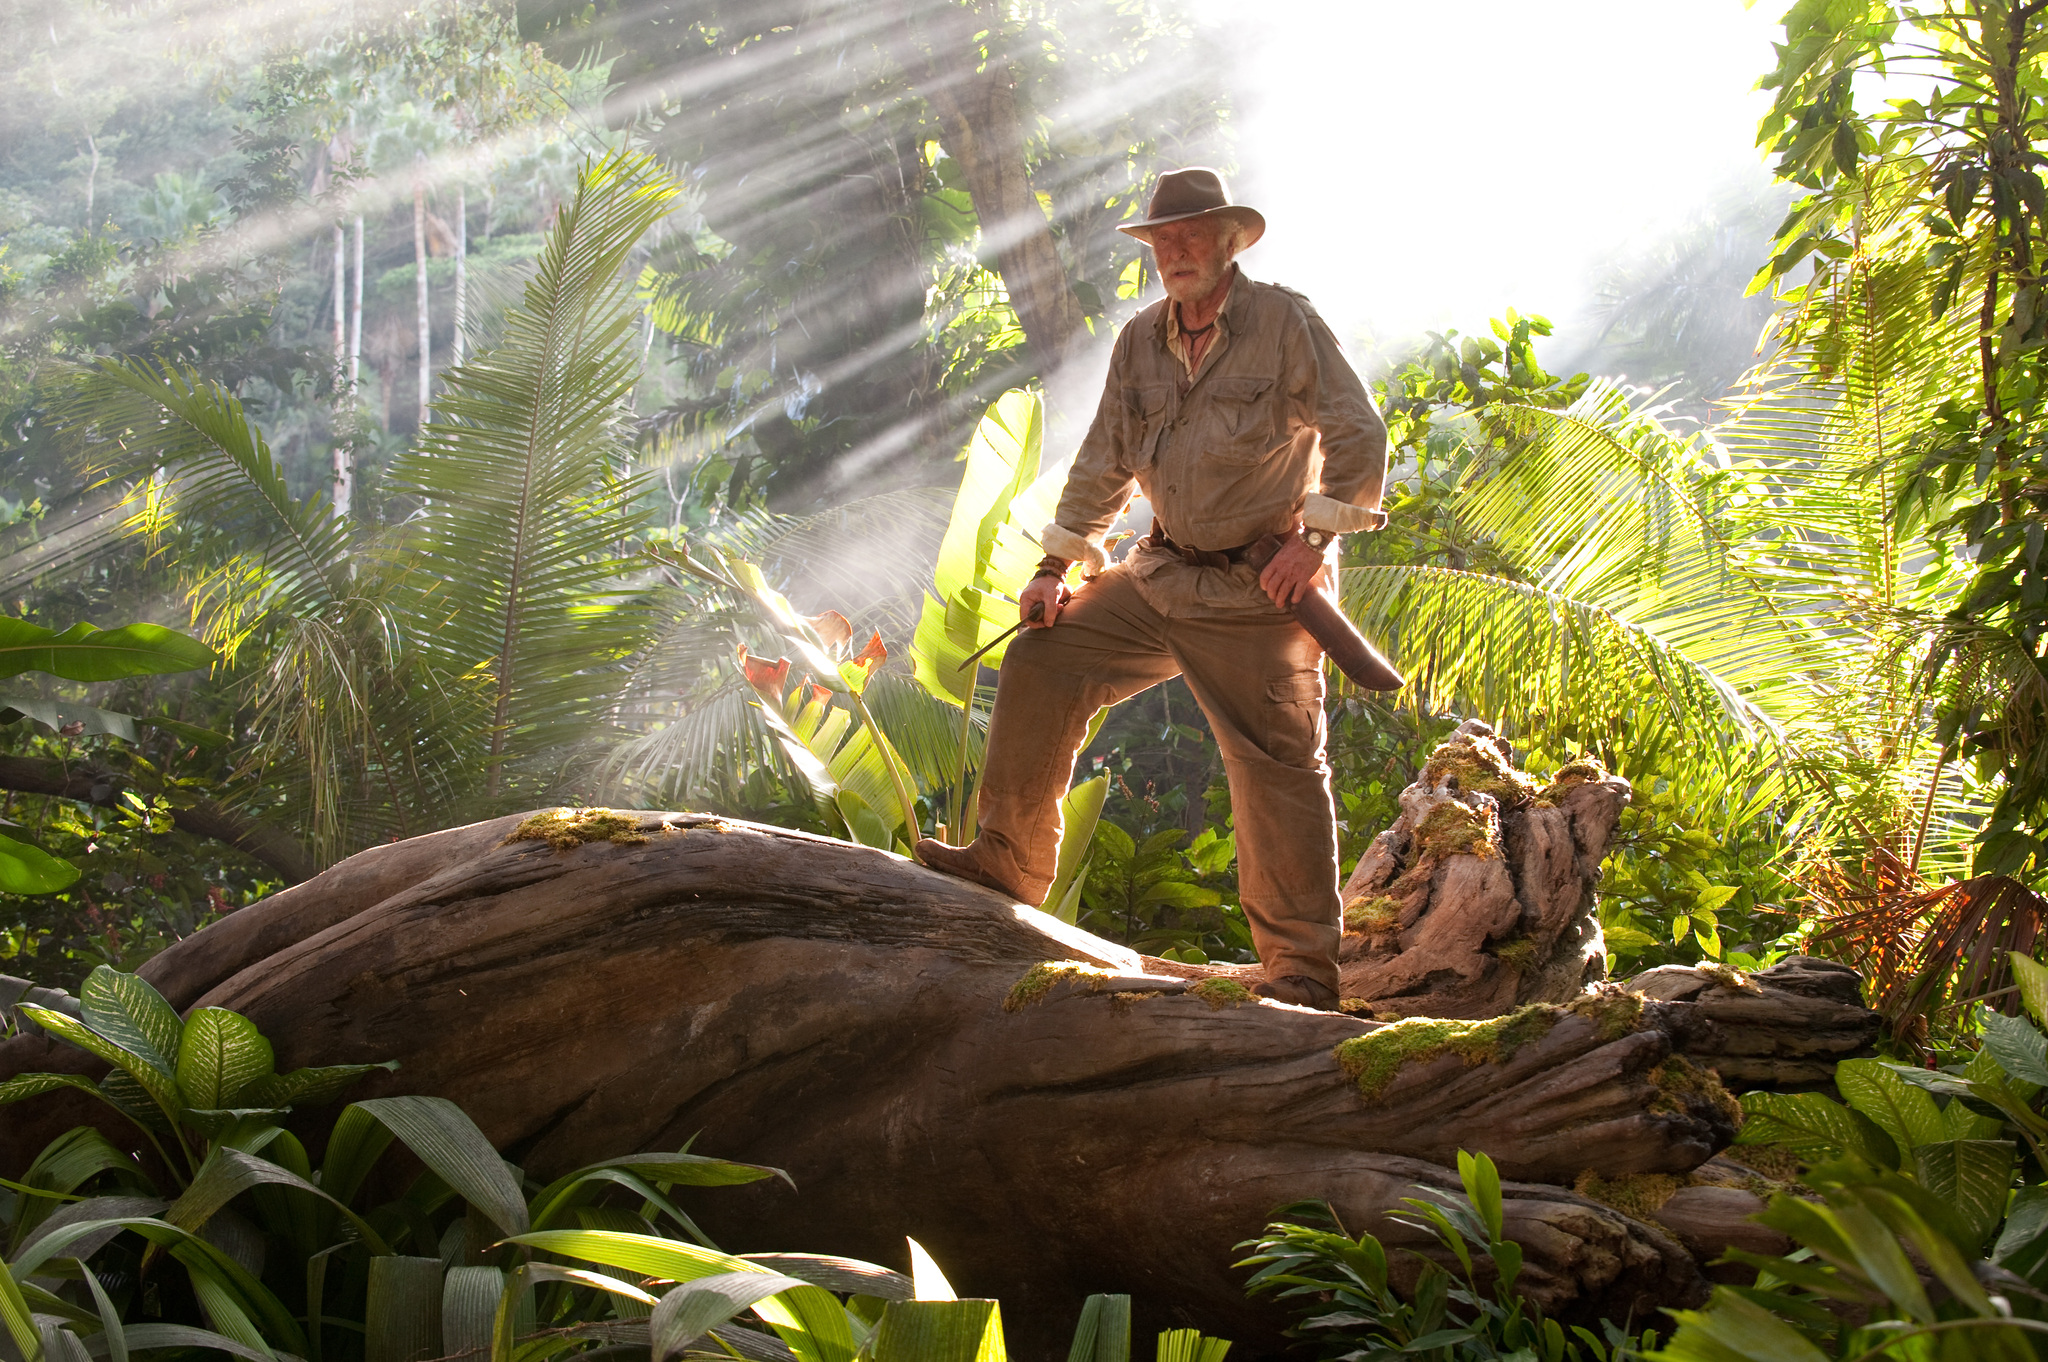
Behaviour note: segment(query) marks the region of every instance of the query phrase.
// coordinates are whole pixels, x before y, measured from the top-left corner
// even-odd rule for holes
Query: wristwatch
[[[1320,554],[1338,537],[1333,531],[1304,527],[1300,531],[1300,538],[1313,550]]]

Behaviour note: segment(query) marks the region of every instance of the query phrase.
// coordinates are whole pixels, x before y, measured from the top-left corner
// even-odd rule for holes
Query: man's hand
[[[1061,579],[1048,576],[1034,579],[1027,585],[1018,598],[1020,618],[1027,628],[1049,628],[1056,622],[1061,611],[1071,596]],[[1038,620],[1032,621],[1030,617],[1034,605],[1043,606],[1042,614]]]
[[[1322,555],[1311,548],[1297,535],[1287,537],[1280,550],[1267,564],[1260,576],[1260,585],[1279,608],[1292,608],[1309,590],[1328,586],[1331,581],[1330,571]]]

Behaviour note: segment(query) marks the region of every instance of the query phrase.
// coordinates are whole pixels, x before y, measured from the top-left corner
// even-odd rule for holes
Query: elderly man
[[[1324,755],[1322,651],[1292,610],[1306,593],[1328,585],[1337,534],[1380,525],[1386,427],[1327,326],[1300,293],[1244,278],[1233,258],[1264,234],[1263,216],[1232,201],[1216,171],[1195,167],[1162,175],[1144,220],[1121,228],[1151,245],[1167,297],[1141,311],[1118,336],[1103,397],[1042,543],[1049,553],[1019,604],[1031,626],[1007,650],[991,722],[976,841],[959,849],[925,838],[915,848],[925,864],[1038,904],[1055,874],[1060,806],[1093,713],[1180,673],[1210,720],[1232,791],[1242,900],[1267,979],[1253,991],[1285,1002],[1323,1008],[1336,1005],[1341,921],[1334,813]],[[1150,533],[1122,563],[1106,568],[1102,539],[1137,487],[1156,514]],[[1281,550],[1255,572],[1245,553],[1270,532],[1285,536]],[[1084,585],[1070,596],[1064,582],[1073,561],[1083,562]]]

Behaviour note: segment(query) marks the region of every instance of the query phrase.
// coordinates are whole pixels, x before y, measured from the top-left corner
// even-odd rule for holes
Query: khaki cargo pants
[[[1337,990],[1337,953],[1341,930],[1335,819],[1326,763],[1321,649],[1292,616],[1271,608],[1216,618],[1169,618],[1150,605],[1127,567],[1120,564],[1084,586],[1051,629],[1026,630],[1010,645],[1001,668],[979,805],[979,835],[973,846],[980,867],[1031,903],[1041,902],[1053,879],[1061,827],[1059,802],[1069,787],[1089,721],[1097,710],[1183,674],[1219,744],[1232,796],[1241,898],[1268,979],[1300,974]]]

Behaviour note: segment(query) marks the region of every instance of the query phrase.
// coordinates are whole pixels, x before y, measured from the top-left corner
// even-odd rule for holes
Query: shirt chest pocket
[[[1272,395],[1274,379],[1254,376],[1218,376],[1209,381],[1208,453],[1225,462],[1240,464],[1258,464],[1278,442]]]
[[[1159,383],[1124,388],[1122,396],[1127,424],[1126,445],[1128,464],[1132,471],[1149,468],[1156,460],[1157,448],[1167,427],[1171,385]]]

